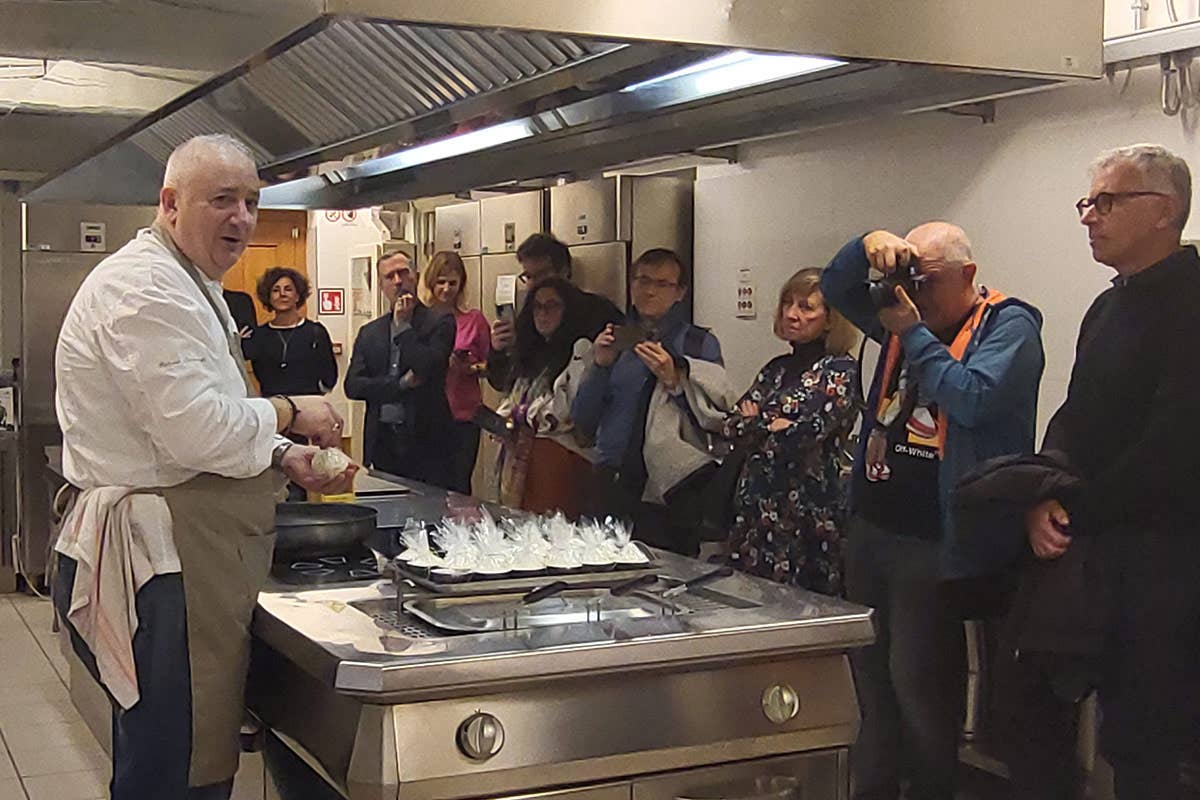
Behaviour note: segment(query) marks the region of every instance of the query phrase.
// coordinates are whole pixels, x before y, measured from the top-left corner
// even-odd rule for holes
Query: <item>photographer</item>
[[[942,581],[982,575],[993,571],[1006,556],[964,538],[950,520],[950,494],[961,475],[981,461],[1000,455],[1033,451],[1037,394],[1044,358],[1040,337],[1041,315],[1034,307],[973,284],[977,269],[967,237],[960,227],[933,221],[914,228],[904,239],[881,229],[847,243],[828,265],[820,284],[827,302],[883,347],[867,400],[859,453],[854,466],[847,551],[847,594],[850,599],[876,608],[876,642],[854,657],[863,713],[862,731],[852,757],[858,800],[897,797],[901,780],[910,781],[910,798],[952,798],[965,682],[964,638],[961,621],[946,597]],[[867,282],[871,267],[884,274],[883,281]]]
[[[715,460],[706,449],[706,431],[719,432],[736,396],[729,390],[718,341],[712,333],[687,322],[684,301],[690,280],[680,256],[667,249],[652,249],[642,254],[633,264],[632,293],[634,309],[622,326],[607,326],[595,339],[592,365],[583,373],[570,412],[579,431],[596,442],[595,485],[589,493],[590,515],[600,517],[611,515],[634,521],[634,534],[644,542],[688,555],[697,554],[700,501],[715,470]]]

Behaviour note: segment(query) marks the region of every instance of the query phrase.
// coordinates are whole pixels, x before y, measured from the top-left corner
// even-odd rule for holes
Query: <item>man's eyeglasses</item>
[[[1081,218],[1092,207],[1100,217],[1109,214],[1116,200],[1129,197],[1150,196],[1169,196],[1165,193],[1154,191],[1131,191],[1127,192],[1101,192],[1093,196],[1080,199],[1075,206]]]
[[[644,289],[652,288],[665,291],[679,286],[678,282],[654,279],[642,275],[638,275],[633,278],[634,285]]]

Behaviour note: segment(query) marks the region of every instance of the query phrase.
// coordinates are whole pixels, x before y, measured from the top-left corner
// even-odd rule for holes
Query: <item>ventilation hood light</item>
[[[352,178],[367,177],[378,173],[404,169],[508,144],[534,135],[533,125],[527,117],[472,131],[414,147],[346,169],[347,176]]]
[[[636,92],[653,87],[665,87],[676,84],[688,84],[688,99],[697,99],[747,88],[757,85],[843,66],[847,62],[811,56],[759,54],[742,51],[732,51],[710,59],[705,60],[676,71],[625,87],[622,92]]]

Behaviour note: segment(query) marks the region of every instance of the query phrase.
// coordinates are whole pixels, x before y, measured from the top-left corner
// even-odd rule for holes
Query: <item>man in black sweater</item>
[[[392,253],[378,263],[381,290],[392,305],[388,313],[362,327],[358,334],[343,389],[348,398],[367,401],[364,429],[364,464],[383,471],[448,489],[451,479],[448,445],[453,422],[445,390],[445,379],[457,329],[453,314],[433,311],[416,298],[417,274],[405,253]]]
[[[530,236],[518,247],[517,258],[523,270],[519,277],[527,297],[532,295],[539,282],[554,276],[570,281],[572,263],[569,248],[551,234],[535,233]],[[608,298],[580,290],[578,299],[572,306],[575,310],[573,318],[562,321],[573,329],[573,339],[586,338],[591,341],[609,324],[619,324],[625,316]],[[501,318],[494,323],[492,329],[492,350],[488,365],[488,381],[497,391],[506,392],[512,387],[513,348],[516,340],[517,321]],[[520,312],[519,317],[533,314],[529,303]]]
[[[1200,257],[1194,247],[1180,245],[1190,208],[1191,178],[1185,161],[1162,147],[1137,144],[1106,153],[1093,164],[1091,190],[1077,205],[1096,260],[1116,270],[1113,285],[1095,300],[1082,322],[1067,399],[1050,423],[1042,449],[1063,452],[1085,480],[1080,496],[1043,501],[1027,514],[1027,534],[1036,559],[1060,559],[1080,537],[1094,537],[1092,551],[1103,579],[1093,581],[1088,596],[1108,599],[1093,606],[1103,617],[1105,641],[1098,663],[1102,750],[1114,767],[1116,795],[1122,800],[1175,800],[1181,797],[1179,759],[1197,735],[1200,676],[1200,540],[1194,507],[1200,432],[1194,416],[1200,408],[1200,352],[1195,341],[1200,322]],[[1024,676],[1027,730],[1061,728],[1060,741],[1029,755],[1044,764],[1015,763],[1016,777],[1030,773],[1057,798],[1075,790],[1043,770],[1070,771],[1076,706],[1053,693],[1053,675]]]

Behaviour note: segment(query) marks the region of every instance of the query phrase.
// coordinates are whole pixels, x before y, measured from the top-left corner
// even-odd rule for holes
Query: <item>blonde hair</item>
[[[774,320],[773,329],[776,336],[782,339],[782,317],[785,309],[793,300],[806,298],[816,293],[820,293],[820,279],[822,270],[818,268],[802,268],[787,280],[780,291]],[[858,332],[848,320],[827,303],[822,295],[821,300],[826,310],[828,326],[824,339],[826,352],[831,355],[840,356],[848,355],[858,342]]]
[[[467,282],[467,276],[465,264],[460,256],[452,251],[439,251],[434,255],[421,280],[423,300],[428,306],[434,303],[433,288],[438,280],[448,273],[456,273],[460,279],[459,292],[455,301],[456,308],[460,311],[465,310],[465,293]]]

